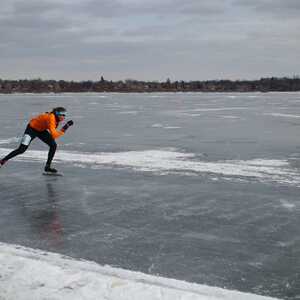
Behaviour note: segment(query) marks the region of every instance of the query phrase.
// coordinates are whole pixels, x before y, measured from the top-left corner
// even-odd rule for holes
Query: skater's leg
[[[57,145],[55,141],[54,141],[52,145],[50,147],[48,154],[48,158],[46,164],[46,165],[50,166],[54,157],[57,147]]]
[[[16,150],[15,150],[11,152],[1,160],[3,164],[12,158],[16,156],[24,153],[28,148],[28,146],[21,144],[20,145]]]
[[[8,161],[16,156],[24,153],[28,148],[31,142],[35,137],[36,136],[36,132],[31,128],[28,125],[27,127],[22,138],[20,146],[18,148],[11,152],[1,160],[0,161],[0,165],[2,165]]]
[[[55,141],[52,137],[48,131],[42,131],[38,136],[43,142],[47,144],[50,148],[49,147],[48,158],[46,164],[45,171],[47,167],[49,170],[51,165],[51,164],[55,154],[57,147],[57,145]]]

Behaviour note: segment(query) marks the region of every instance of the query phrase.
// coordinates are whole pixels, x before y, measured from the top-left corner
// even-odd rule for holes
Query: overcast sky
[[[273,76],[292,76],[300,74],[300,0],[1,0],[0,13],[0,78],[5,79],[37,78],[75,80],[98,80],[102,74],[106,80],[140,79],[145,80],[195,80],[218,79],[252,79]]]

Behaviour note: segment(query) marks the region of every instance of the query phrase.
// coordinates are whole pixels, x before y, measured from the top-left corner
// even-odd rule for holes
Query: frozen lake
[[[25,154],[11,161],[0,170],[0,242],[13,243],[95,261],[99,263],[171,278],[286,299],[300,299],[300,99],[300,93],[202,94],[198,93],[176,94],[107,94],[17,95],[0,95],[0,157],[16,147],[28,121],[33,115],[50,110],[56,106],[66,106],[75,125],[58,141],[59,145],[54,166],[64,173],[64,177],[44,177],[42,173],[48,147],[36,139]]]

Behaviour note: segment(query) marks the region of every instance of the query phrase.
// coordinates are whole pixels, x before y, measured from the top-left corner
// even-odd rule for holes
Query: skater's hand
[[[68,128],[74,124],[75,123],[71,120],[70,120],[62,127],[62,131],[65,132]]]
[[[67,122],[68,126],[73,126],[74,123],[73,120],[70,120]]]

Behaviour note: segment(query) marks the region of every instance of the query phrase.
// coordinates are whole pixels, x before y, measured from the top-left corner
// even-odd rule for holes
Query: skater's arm
[[[69,120],[62,128],[61,131],[65,133],[67,129],[71,126],[73,126],[74,123],[73,120]]]
[[[65,134],[63,133],[65,132],[56,129],[56,124],[55,117],[52,113],[50,116],[49,123],[49,129],[51,136],[55,139]]]

